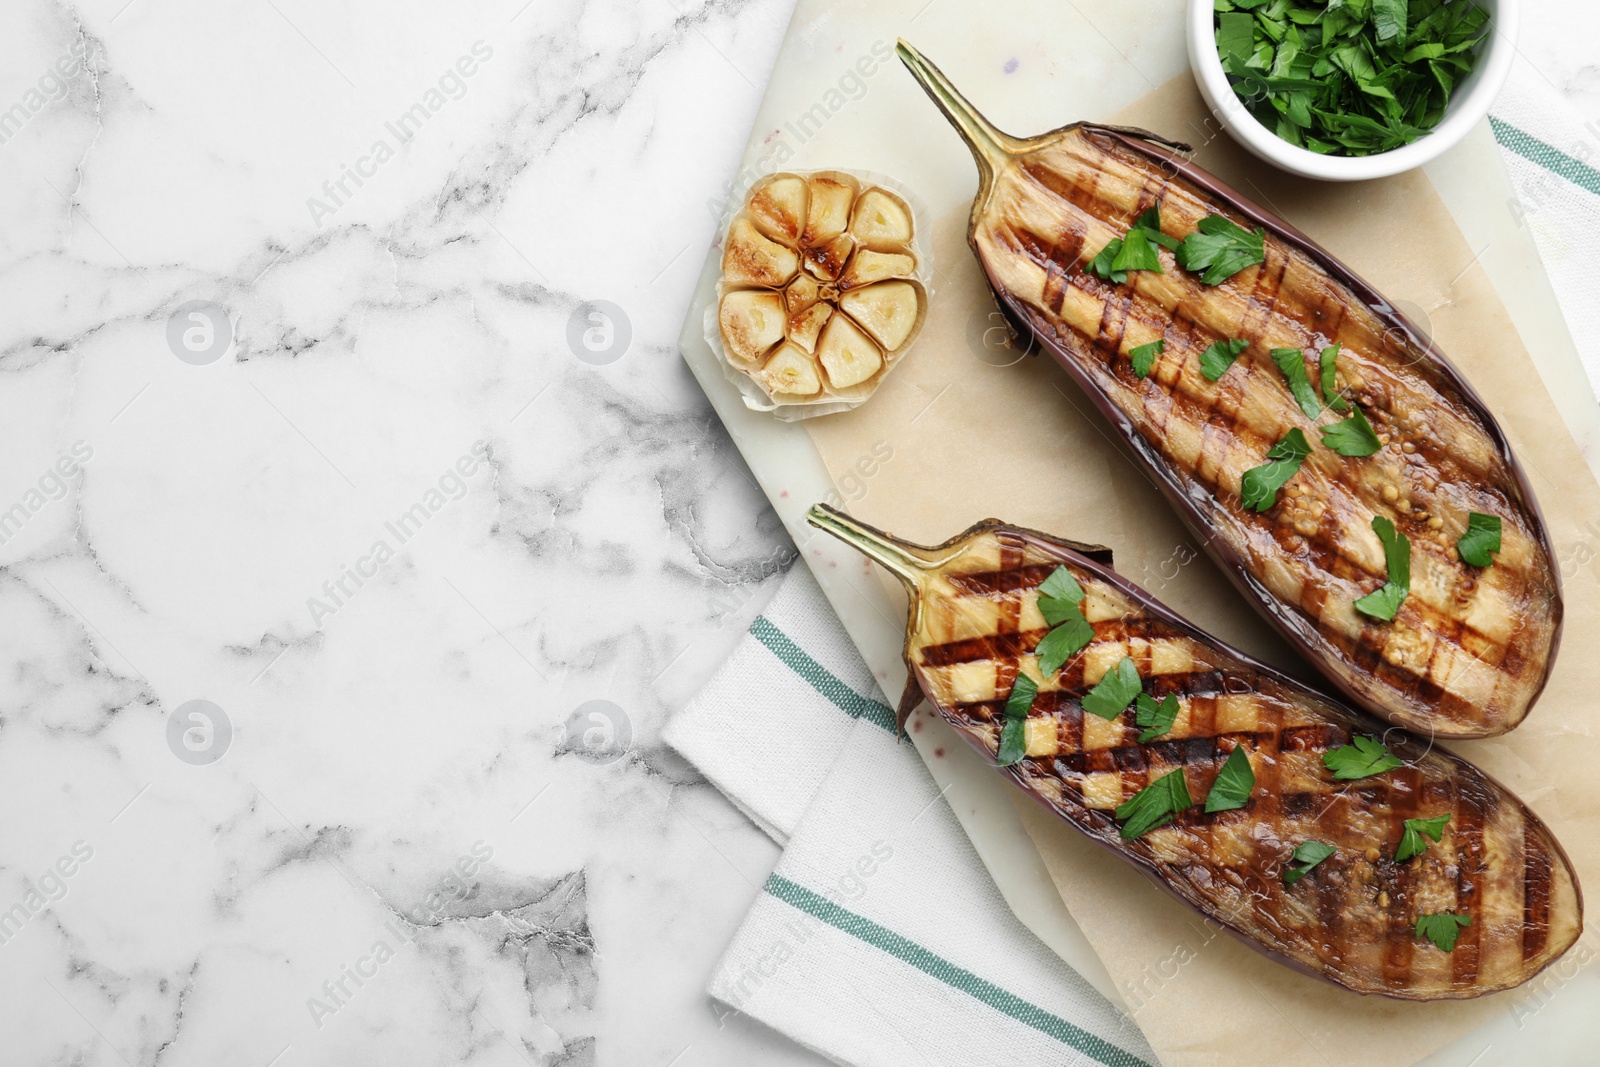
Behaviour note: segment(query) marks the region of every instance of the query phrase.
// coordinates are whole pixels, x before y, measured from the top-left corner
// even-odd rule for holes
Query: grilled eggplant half
[[[1004,312],[1056,359],[1123,436],[1198,537],[1249,600],[1353,702],[1393,723],[1446,738],[1502,734],[1522,721],[1542,689],[1556,652],[1563,607],[1551,543],[1528,482],[1491,413],[1435,346],[1363,280],[1312,241],[1171,150],[1184,147],[1142,131],[1078,123],[1025,141],[999,132],[969,105],[934,66],[902,41],[900,56],[969,146],[981,173],[968,239]],[[1363,613],[1356,604],[1391,577],[1374,518],[1390,521],[1410,546],[1410,587],[1390,620]],[[1308,453],[1282,490],[1252,502],[1245,472],[1291,456],[1295,443]],[[1476,520],[1500,526],[1500,549],[1486,568],[1464,562],[1456,543]],[[1318,437],[1343,420],[1347,453],[1370,440],[1370,455],[1340,454]],[[1116,272],[1101,250],[1124,237],[1140,244]]]
[[[1106,551],[988,520],[934,549],[909,545],[820,504],[807,518],[881,564],[903,581],[911,600],[904,654],[911,676],[901,721],[923,697],[982,754],[1011,763],[1003,769],[1020,788],[1087,836],[1149,870],[1178,897],[1283,961],[1360,993],[1415,1000],[1470,998],[1523,984],[1568,949],[1582,933],[1581,893],[1569,861],[1548,829],[1526,805],[1470,763],[1373,721],[1205,634],[1108,568]],[[1082,635],[1053,652],[1065,665],[1042,672],[1046,635],[1074,627]]]

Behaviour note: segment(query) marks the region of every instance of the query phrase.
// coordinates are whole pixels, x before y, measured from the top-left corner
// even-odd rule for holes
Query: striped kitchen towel
[[[1600,116],[1590,118],[1577,111],[1530,61],[1520,56],[1491,114],[1491,126],[1516,193],[1516,201],[1508,207],[1522,224],[1530,228],[1593,389],[1600,395],[1600,302],[1594,295],[1600,292],[1600,141]]]
[[[784,854],[723,958],[708,990],[727,1010],[748,1013],[836,1062],[863,1067],[1045,1063],[1126,1065],[1157,1062],[1137,1027],[1035,938],[1012,916],[911,745],[896,745],[890,709],[806,568],[797,566],[715,679],[667,726],[666,739],[775,839],[786,844]],[[1578,114],[1531,65],[1520,59],[1490,121],[1518,197],[1511,208],[1531,228],[1593,386],[1600,386],[1600,253],[1600,124]]]
[[[787,842],[846,743],[851,722],[865,718],[888,730],[894,717],[879,698],[872,676],[806,567],[793,567],[748,633],[704,690],[669,721],[663,737],[780,845]]]
[[[724,1007],[761,1020],[834,1061],[864,1067],[1038,1063],[1135,1067],[1156,1062],[1138,1028],[1019,923],[1004,902],[914,749],[895,740],[893,715],[807,569],[793,567],[776,596],[711,683],[667,726],[666,739],[787,847],[711,980],[709,991]],[[834,762],[819,771],[819,752]]]

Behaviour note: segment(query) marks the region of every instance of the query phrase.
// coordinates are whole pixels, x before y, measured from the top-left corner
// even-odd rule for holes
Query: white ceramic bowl
[[[1482,45],[1471,73],[1454,89],[1444,117],[1434,129],[1411,144],[1386,152],[1360,157],[1322,155],[1286,142],[1252,116],[1230,86],[1215,44],[1214,0],[1189,0],[1187,40],[1191,66],[1205,102],[1229,134],[1255,156],[1282,169],[1305,177],[1334,181],[1354,181],[1390,176],[1427,163],[1457,144],[1486,114],[1506,79],[1514,57],[1518,22],[1518,0],[1475,0],[1491,14],[1491,33]]]

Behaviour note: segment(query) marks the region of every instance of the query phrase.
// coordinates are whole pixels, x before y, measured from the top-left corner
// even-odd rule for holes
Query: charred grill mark
[[[1340,862],[1341,858],[1337,853],[1310,872],[1308,876],[1315,888],[1317,914],[1321,927],[1321,937],[1314,940],[1312,948],[1326,965],[1338,966],[1351,946],[1351,934],[1358,927],[1354,915],[1353,885],[1347,881],[1350,875],[1348,864]],[[1333,869],[1323,870],[1330,862],[1337,864]]]
[[[1114,358],[1117,346],[1118,336],[1113,336],[1112,329],[1115,312],[1115,304],[1111,298],[1112,287],[1086,274],[1077,279],[1078,287],[1092,294],[1100,301],[1101,313],[1094,337],[1089,338],[1089,348],[1109,364]]]
[[[1156,355],[1150,376],[1143,380],[1143,385],[1133,373],[1131,359],[1125,366],[1129,378],[1140,392],[1146,423],[1160,440],[1167,441],[1169,422],[1181,400],[1181,394],[1168,393],[1156,380],[1156,371],[1162,356]]]
[[[1196,730],[1192,716],[1189,736],[1159,738],[1139,745],[1133,711],[1129,710],[1118,720],[1126,727],[1121,743],[1092,750],[1104,753],[1140,751],[1163,763],[1187,765],[1208,760],[1224,760],[1234,745],[1246,745],[1258,777],[1258,787],[1278,788],[1275,768],[1263,778],[1262,759],[1277,761],[1281,752],[1325,752],[1347,743],[1349,732],[1334,726],[1320,732],[1299,728],[1281,732],[1271,723],[1255,730],[1218,732],[1211,730]],[[1081,707],[1082,692],[1047,691],[1037,695],[1031,717],[1056,717],[1059,748],[1055,759],[1066,759],[1082,750],[1084,714]],[[1006,700],[998,697],[994,700],[947,704],[947,712],[960,723],[984,725],[1001,721]],[[1346,792],[1363,807],[1381,806],[1389,794],[1383,785],[1365,784],[1357,788],[1346,787]],[[1308,795],[1322,798],[1324,805],[1332,794],[1332,790]],[[1230,743],[1219,748],[1222,740]]]
[[[1125,339],[1134,303],[1134,290],[1132,286],[1122,285],[1114,288],[1107,302],[1107,317],[1103,320],[1101,339],[1097,342],[1114,374],[1116,366],[1116,356]]]
[[[1169,694],[1195,701],[1224,694],[1249,695],[1254,693],[1246,674],[1231,674],[1210,670],[1149,675],[1150,664],[1147,654],[1140,669],[1148,692],[1158,701]],[[1080,698],[1090,687],[1084,683],[1080,670],[1074,683],[1071,676],[1063,674],[1059,692],[1065,697]],[[1036,642],[1035,635],[1042,637],[1044,631],[1035,630],[1019,634],[1004,635],[1007,640],[1020,638],[1020,645],[1031,647],[1030,642]],[[953,659],[951,663],[974,662],[1008,657],[976,656],[971,659]],[[923,659],[923,667],[944,665]],[[1191,731],[1195,722],[1193,708],[1191,703]],[[977,638],[970,641],[992,641],[998,638]],[[950,645],[926,647],[949,649]],[[954,704],[961,708],[967,704]],[[1047,695],[1041,692],[1040,699]]]
[[[1005,595],[1000,601],[997,621],[998,631],[995,636],[997,640],[1016,634],[1020,630],[1021,592],[1017,591]],[[1002,571],[1013,570],[1022,564],[1026,548],[1018,539],[1002,535],[998,538],[1000,549],[1000,567]],[[1020,669],[1018,661],[1010,657],[995,661],[995,678],[996,692],[1009,694],[1017,679]]]
[[[1447,703],[1451,706],[1461,703],[1456,697],[1446,694],[1443,688],[1431,679],[1404,668],[1398,667],[1383,659],[1380,651],[1372,655],[1371,672],[1375,678],[1397,692],[1403,694],[1414,704],[1445,707]]]
[[[1067,289],[1072,285],[1071,277],[1088,257],[1085,232],[1081,230],[1069,230],[1062,233],[1050,246],[1043,297],[1044,302],[1054,315],[1060,315]]]
[[[1450,960],[1453,986],[1469,987],[1475,984],[1481,969],[1482,908],[1480,883],[1484,873],[1483,812],[1460,785],[1454,785],[1455,798],[1450,826],[1456,872],[1456,912],[1470,915],[1472,923],[1461,931]]]
[[[984,660],[999,660],[1014,661],[1021,656],[1032,651],[1046,631],[1037,630],[1026,632],[999,633],[989,636],[968,638],[946,643],[925,645],[918,656],[923,667],[939,667]]]
[[[1029,631],[1006,632],[923,646],[919,654],[919,663],[925,667],[939,667],[990,659],[1013,659],[1032,653],[1048,629],[1034,629]],[[1150,619],[1107,619],[1093,625],[1096,643],[1166,636],[1166,629]]]
[[[1277,821],[1279,813],[1279,799],[1281,795],[1281,775],[1283,764],[1281,757],[1281,735],[1280,731],[1262,732],[1258,731],[1251,735],[1249,741],[1239,741],[1247,747],[1256,781],[1252,795],[1257,801],[1257,812],[1264,819]]]
[[[984,727],[999,721],[1003,712],[1004,700],[970,702],[950,705],[944,709],[957,725]]]
[[[1230,393],[1231,385],[1219,380],[1212,397],[1205,407],[1200,434],[1200,452],[1194,467],[1194,473],[1197,480],[1209,486],[1220,487],[1220,480],[1228,456],[1239,437],[1233,432],[1232,417],[1223,405]],[[1194,358],[1197,375],[1199,359],[1197,354]]]
[[[1194,729],[1195,719],[1194,702],[1224,694],[1247,695],[1257,693],[1257,683],[1252,672],[1239,671],[1228,673],[1218,670],[1202,670],[1160,674],[1149,678],[1151,695],[1160,700],[1170,694],[1191,701],[1191,732],[1203,732]]]
[[[1079,199],[1086,199],[1091,203],[1095,201],[1102,173],[1098,167],[1087,167],[1071,178],[1066,178],[1053,167],[1046,165],[1032,165],[1026,160],[1021,168],[1024,176],[1041,190],[1046,192],[1066,206],[1079,209]]]
[[[1022,565],[997,571],[975,572],[946,575],[946,580],[953,586],[963,592],[974,595],[989,595],[997,593],[1006,593],[1038,587],[1055,569],[1056,563]]]
[[[1318,791],[1296,791],[1281,794],[1279,798],[1280,811],[1287,818],[1298,818],[1312,816],[1321,812],[1327,804],[1328,798],[1325,793]]]
[[[1242,331],[1250,336],[1262,336],[1272,323],[1278,304],[1285,273],[1292,258],[1272,240],[1268,240],[1265,245],[1266,262],[1255,268],[1256,276],[1248,299],[1247,310],[1241,323]]]
[[[1301,590],[1300,608],[1307,618],[1314,621],[1320,618],[1326,604],[1330,589],[1329,584],[1322,578],[1327,569],[1317,566],[1303,567],[1305,580]],[[1308,552],[1325,552],[1330,558],[1333,554],[1331,546],[1338,538],[1342,527],[1342,521],[1333,507],[1324,505],[1322,512],[1316,516],[1316,528],[1309,541]],[[1301,555],[1302,547],[1308,540],[1304,538],[1297,538],[1291,547],[1296,556]]]
[[[1284,728],[1279,739],[1279,751],[1284,752],[1309,752],[1328,751],[1350,743],[1351,730],[1334,723],[1320,723],[1312,725]]]
[[[1184,694],[1187,698],[1187,707],[1189,714],[1188,729],[1191,734],[1198,736],[1209,736],[1215,733],[1216,694],[1220,692],[1221,676],[1219,671],[1214,675],[1217,685],[1216,689],[1195,690]],[[1163,692],[1156,695],[1159,700],[1167,694]]]
[[[1083,712],[1078,701],[1066,698],[1065,694],[1057,694],[1059,701],[1057,708],[1058,734],[1060,751],[1071,752],[1081,751],[1084,737],[1083,722]]]
[[[1503,672],[1514,677],[1522,675],[1527,666],[1528,660],[1524,649],[1514,643],[1503,647],[1503,655],[1499,665]]]
[[[1127,745],[1120,748],[1141,748],[1169,768],[1179,767],[1203,769],[1217,762],[1217,739],[1213,737],[1194,737],[1185,739],[1165,740],[1155,740],[1143,746]]]
[[[1052,261],[1047,269],[1043,292],[1043,301],[1053,315],[1060,315],[1066,290],[1069,284],[1066,271]]]
[[[1204,790],[1193,794],[1198,802],[1181,814],[1180,818],[1186,826],[1212,828],[1259,819],[1258,797],[1252,796],[1241,807],[1212,813],[1204,812]],[[1265,895],[1264,880],[1261,872],[1252,863],[1238,864],[1221,864],[1208,859],[1213,871],[1222,872],[1240,880],[1252,895]],[[1216,762],[1220,765],[1220,757]]]
[[[1545,849],[1536,826],[1524,824],[1524,918],[1522,932],[1522,956],[1524,961],[1532,960],[1543,952],[1549,935],[1552,880],[1551,856]]]
[[[1413,921],[1409,915],[1412,904],[1410,865],[1390,862],[1384,865],[1389,876],[1390,905],[1388,909],[1383,960],[1383,981],[1390,988],[1404,988],[1410,981],[1414,954]],[[1388,773],[1389,831],[1384,847],[1386,859],[1392,859],[1403,832],[1405,820],[1415,817],[1421,776],[1416,767],[1407,765]]]
[[[1042,270],[1047,271],[1050,265],[1055,261],[1054,254],[1059,241],[1048,239],[1028,228],[1014,224],[1009,231],[1015,250],[1027,258]]]
[[[1318,325],[1322,333],[1318,343],[1320,349],[1328,346],[1339,336],[1347,314],[1346,307],[1343,302],[1323,300],[1323,315],[1328,314],[1327,308],[1331,302],[1331,319],[1325,322],[1319,319]]]
[[[1391,794],[1395,791],[1387,784],[1381,781],[1364,780],[1344,786],[1344,793],[1351,801],[1368,810],[1384,810],[1391,806]],[[1398,830],[1391,834],[1398,843]],[[1404,790],[1404,786],[1397,783],[1396,788]]]
[[[1276,764],[1271,750],[1276,735],[1255,738],[1255,743],[1238,738],[1234,745],[1219,747],[1218,773],[1234,747],[1244,747],[1257,779],[1242,808],[1214,814],[1212,818],[1222,817],[1225,822],[1249,821],[1254,826],[1281,827],[1282,822],[1276,790]],[[1270,870],[1270,857],[1263,856],[1263,840],[1245,833],[1235,846],[1236,854],[1230,858],[1227,866],[1238,871],[1247,892],[1256,899],[1272,900],[1277,888],[1268,883],[1279,875]]]
[[[1020,623],[1022,596],[1022,588],[1009,591],[1000,602],[999,624],[1001,633],[1013,633],[1017,631]],[[1021,568],[1025,557],[1025,545],[1018,540],[1001,537],[1000,542],[1000,569],[1002,573],[1015,572]]]

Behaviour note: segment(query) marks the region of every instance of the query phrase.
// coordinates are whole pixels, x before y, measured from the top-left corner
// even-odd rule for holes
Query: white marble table
[[[791,546],[675,353],[673,339],[788,15],[788,1],[412,5],[291,0],[106,0],[80,5],[14,0],[0,17],[0,667],[0,1059],[6,1064],[806,1064],[816,1058],[745,1019],[717,1017],[703,982],[776,856],[772,845],[658,741],[662,723],[726,654],[791,557]],[[1529,0],[1523,49],[1581,108],[1600,118],[1600,10]]]

